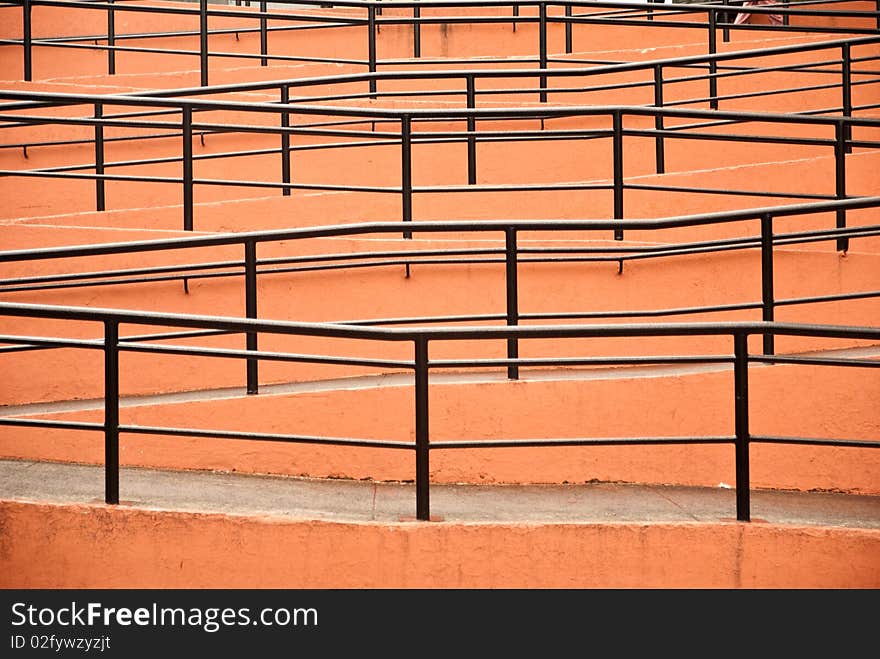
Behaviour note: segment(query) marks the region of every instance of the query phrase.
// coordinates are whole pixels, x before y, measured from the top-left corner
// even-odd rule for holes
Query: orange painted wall
[[[140,510],[96,505],[64,506],[0,501],[0,524],[7,531],[0,541],[0,587],[9,588],[669,588],[880,588],[880,532],[873,530],[773,526],[761,523],[629,524],[497,524],[405,523],[393,525],[331,523]],[[218,553],[218,545],[232,550]]]

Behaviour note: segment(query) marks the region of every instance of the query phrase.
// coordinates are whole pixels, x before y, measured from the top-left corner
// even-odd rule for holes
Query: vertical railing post
[[[117,320],[104,320],[104,437],[105,459],[105,503],[110,504],[119,504],[119,350],[118,346],[119,338],[119,326]]]
[[[517,326],[519,317],[518,310],[518,260],[517,233],[515,228],[509,227],[505,230],[506,298],[506,324],[510,327]],[[519,355],[517,338],[507,338],[507,356],[509,360],[517,359]],[[507,371],[509,379],[515,380],[519,378],[519,367],[515,365],[508,365]]]
[[[428,340],[424,337],[417,337],[415,341],[415,435],[416,467],[416,516],[419,521],[430,521],[430,482],[429,459],[429,377]]]
[[[193,159],[192,136],[192,107],[186,104],[182,109],[182,138],[183,156],[182,160],[183,170],[183,199],[184,231],[193,231]]]
[[[734,337],[734,377],[735,399],[735,432],[736,512],[738,521],[750,521],[749,430],[749,396],[748,373],[748,335],[743,332],[735,332]]]
[[[762,320],[768,322],[774,322],[775,297],[774,292],[774,266],[772,214],[766,213],[761,216],[761,269],[762,291]],[[766,331],[763,335],[763,355],[773,355],[775,351],[775,334]]]
[[[199,12],[200,20],[200,82],[201,86],[208,86],[208,18],[208,0],[199,0],[200,4]]]
[[[709,9],[708,18],[709,25],[708,30],[709,70],[709,83],[710,109],[718,109],[717,72],[717,62],[713,56],[717,53],[716,37],[717,23],[717,16],[714,9]]]
[[[783,25],[786,26],[790,25],[790,17],[788,13],[787,12],[782,15],[783,21]],[[789,5],[789,0],[783,0],[783,4],[787,9]]]
[[[517,19],[520,13],[519,9],[519,5],[513,5],[512,10],[512,15],[514,19],[512,23],[512,29],[514,33],[517,31],[517,23],[518,23]]]
[[[618,109],[612,112],[613,132],[613,219],[619,220],[623,220],[624,213],[623,196],[623,175],[622,114]],[[623,229],[614,229],[614,240],[623,240]]]
[[[476,138],[475,134],[476,128],[475,115],[469,114],[467,120],[467,128],[468,132],[467,147],[468,183],[470,185],[476,184]],[[466,76],[467,94],[467,108],[471,110],[475,109],[475,79],[473,75]]]
[[[94,129],[95,166],[96,211],[105,211],[105,182],[103,178],[104,172],[104,132],[101,120],[103,116],[103,104],[97,102],[94,106],[94,114],[96,121]]]
[[[261,0],[259,7],[260,15],[260,40],[261,66],[267,66],[268,62],[268,23],[266,15],[268,11],[267,1]]]
[[[405,222],[412,222],[412,176],[411,131],[411,117],[405,114],[401,119],[401,183],[402,205],[402,220]],[[403,237],[409,240],[412,236],[412,231],[404,231]]]
[[[842,108],[844,117],[852,117],[852,81],[851,58],[851,49],[850,44],[843,44],[842,49]],[[852,138],[852,128],[850,124],[846,124],[845,129],[845,136],[846,140],[845,153],[851,153],[852,149],[850,142]]]
[[[846,145],[846,126],[843,120],[838,120],[835,125],[835,171],[836,199],[846,199],[846,167],[845,163]],[[836,227],[839,229],[846,229],[846,209],[838,209],[836,212]],[[849,241],[848,237],[839,237],[837,240],[837,250],[844,252],[848,251]]]
[[[108,74],[112,75],[116,73],[115,42],[115,11],[113,5],[114,0],[108,0],[107,21],[107,34],[108,56]]]
[[[23,50],[23,76],[25,81],[32,81],[32,11],[31,0],[23,0],[22,7],[22,28]]]
[[[368,7],[368,69],[371,74],[376,72],[376,14],[376,8],[373,4]],[[371,95],[376,94],[376,80],[374,76],[371,76],[369,82],[369,90]],[[375,98],[375,96],[370,97]]]
[[[655,114],[655,130],[660,132],[655,138],[655,166],[657,174],[665,173],[665,144],[662,132],[664,129],[664,118],[663,114],[659,112]],[[657,108],[662,108],[664,103],[663,94],[663,80],[662,65],[656,64],[654,67],[654,106]]]
[[[245,240],[245,295],[246,319],[257,319],[257,271],[256,240]],[[258,358],[247,358],[247,395],[259,394],[258,367]],[[246,350],[251,351],[258,351],[258,336],[256,332],[246,332]]]
[[[290,134],[285,130],[281,135],[281,159],[282,181],[286,185],[282,189],[282,196],[290,196],[291,191],[288,186],[291,182]],[[280,100],[281,104],[287,107],[289,103],[289,86],[282,84],[280,88]],[[281,127],[285,129],[289,128],[289,113],[286,109],[281,112]]]
[[[573,45],[572,24],[569,20],[565,20],[565,53],[570,55],[573,51]],[[564,9],[564,14],[566,19],[570,19],[573,13],[571,4],[567,4]]]
[[[413,10],[413,58],[421,58],[421,32],[420,11],[420,7],[414,5]]]
[[[547,44],[547,10],[546,3],[542,2],[538,4],[539,14],[539,67],[544,72],[548,67]],[[547,75],[541,75],[539,79],[540,93],[540,102],[547,102]]]

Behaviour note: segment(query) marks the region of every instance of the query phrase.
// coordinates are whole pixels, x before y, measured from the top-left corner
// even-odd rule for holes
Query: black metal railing
[[[258,320],[258,277],[278,274],[369,268],[405,267],[408,273],[412,264],[504,264],[504,312],[473,315],[351,319],[334,319],[334,325],[373,326],[457,324],[500,321],[510,328],[523,323],[650,319],[688,315],[760,311],[762,321],[774,321],[777,308],[880,298],[880,290],[857,290],[779,298],[775,292],[775,247],[829,241],[853,240],[880,235],[880,224],[867,224],[848,228],[781,232],[773,229],[775,220],[880,207],[880,197],[781,206],[672,218],[623,222],[623,228],[654,232],[689,227],[752,223],[759,231],[747,237],[623,247],[520,245],[518,237],[522,235],[604,232],[620,224],[606,220],[417,222],[411,226],[413,233],[455,235],[500,235],[504,247],[492,247],[439,249],[435,247],[264,258],[258,258],[258,245],[283,241],[293,243],[324,238],[399,234],[398,223],[371,223],[312,228],[238,233],[111,244],[45,248],[0,252],[0,264],[53,261],[67,264],[78,258],[173,251],[178,256],[184,251],[235,246],[243,252],[242,260],[179,263],[126,269],[44,275],[0,279],[0,295],[93,286],[113,286],[151,282],[190,280],[242,277],[244,281],[244,317]],[[625,262],[697,254],[729,252],[735,250],[760,250],[760,300],[659,308],[604,311],[530,312],[519,304],[519,267],[535,263],[614,263],[622,274]],[[246,381],[248,394],[258,394],[260,386],[257,357],[247,359]],[[770,357],[776,353],[772,332],[763,337],[763,354]],[[0,348],[0,354],[40,348],[41,344],[12,345]],[[507,358],[514,361],[520,353],[516,339],[507,342]],[[129,342],[162,340],[179,335],[126,337]],[[257,335],[246,335],[246,351],[257,351]],[[506,371],[509,379],[519,378],[519,367],[511,362]]]
[[[672,28],[705,31],[708,53],[717,53],[717,32],[727,42],[731,30],[761,30],[767,26],[725,22],[732,9],[725,3],[687,4],[639,3],[496,0],[437,0],[395,1],[393,8],[378,0],[336,1],[330,9],[323,0],[279,0],[270,10],[267,2],[257,2],[258,9],[212,5],[206,0],[200,0],[198,8],[161,5],[128,5],[118,0],[96,1],[56,0],[16,0],[21,7],[22,39],[3,39],[0,44],[23,48],[23,79],[32,80],[35,48],[73,48],[107,51],[107,74],[116,73],[116,53],[134,52],[198,57],[201,85],[209,85],[209,63],[211,58],[254,60],[265,66],[271,62],[316,62],[363,66],[373,73],[382,65],[400,65],[400,58],[380,58],[378,44],[381,29],[400,25],[412,33],[412,57],[425,63],[461,61],[446,57],[432,60],[423,57],[421,30],[434,25],[490,25],[515,31],[517,26],[534,25],[537,31],[534,54],[518,58],[543,70],[558,61],[571,61],[551,52],[550,31],[559,26],[564,32],[564,55],[573,53],[575,28],[609,25],[638,25],[644,28]],[[822,2],[798,2],[796,8],[783,3],[777,7],[745,7],[740,10],[751,14],[782,13],[785,24],[771,29],[797,33],[846,34],[874,34],[880,26],[880,12],[875,4],[872,10],[852,10],[850,0],[826,0]],[[364,56],[359,58],[322,57],[269,52],[269,33],[328,29],[359,29],[359,36],[345,38],[363,43]],[[107,15],[104,33],[62,37],[34,37],[31,15],[34,7],[41,6]],[[120,34],[116,28],[116,16],[121,13],[151,14],[181,17],[198,17],[199,29]],[[259,52],[248,53],[211,50],[210,38],[227,34],[259,34]],[[198,49],[123,45],[126,41],[148,39],[155,43],[167,38],[187,37],[199,37]],[[511,14],[469,16],[460,11],[454,15],[422,15],[422,10],[502,10]],[[210,28],[211,21],[238,19],[242,24],[231,27]],[[838,19],[823,25],[815,23],[822,18]],[[278,9],[283,4],[290,4],[292,9]],[[800,22],[801,16],[812,20]],[[840,21],[852,23],[841,26]]]
[[[880,367],[878,360],[775,355],[775,336],[878,341],[878,328],[774,323],[774,310],[779,306],[880,297],[880,291],[856,291],[779,300],[774,293],[774,246],[830,240],[846,251],[850,239],[880,235],[880,224],[847,227],[847,211],[878,208],[880,197],[847,198],[847,152],[878,147],[870,137],[880,120],[853,117],[854,112],[877,105],[853,103],[853,87],[875,82],[876,71],[854,71],[854,64],[875,61],[873,55],[853,58],[852,47],[877,43],[872,39],[803,45],[803,51],[831,47],[841,54],[814,64],[747,67],[732,53],[635,64],[602,63],[603,74],[650,72],[639,84],[651,95],[648,106],[477,109],[476,95],[514,92],[478,88],[477,82],[489,77],[536,78],[536,70],[378,73],[378,67],[403,61],[378,58],[377,37],[383,26],[412,26],[414,57],[421,59],[420,26],[442,23],[533,24],[538,35],[537,54],[518,61],[538,64],[537,85],[529,90],[542,102],[568,91],[550,86],[550,80],[599,72],[550,68],[553,62],[595,64],[551,55],[549,25],[565,26],[565,53],[572,53],[572,26],[620,23],[707,30],[708,53],[715,53],[717,30],[764,28],[718,24],[725,6],[636,6],[611,3],[421,2],[394,6],[412,9],[414,17],[383,15],[381,2],[347,2],[342,6],[367,10],[367,18],[306,16],[266,11],[210,10],[203,0],[198,9],[163,7],[168,13],[199,15],[200,28],[174,34],[200,37],[198,51],[119,46],[125,40],[162,35],[117,35],[114,18],[118,11],[148,11],[152,8],[117,3],[22,0],[23,39],[5,43],[23,47],[25,78],[31,78],[34,47],[98,48],[108,52],[108,73],[115,73],[115,53],[130,50],[198,55],[202,85],[208,84],[209,58],[235,56],[261,61],[338,61],[334,59],[269,53],[268,34],[279,29],[367,28],[367,57],[342,63],[367,66],[369,73],[322,79],[318,85],[344,81],[366,83],[365,93],[308,98],[308,103],[363,97],[391,97],[398,92],[379,91],[378,82],[425,77],[460,79],[467,108],[454,110],[369,110],[311,105],[290,97],[290,90],[316,84],[313,79],[235,86],[234,91],[277,89],[279,104],[171,98],[176,94],[228,93],[232,86],[123,96],[73,95],[3,92],[2,120],[15,129],[50,124],[80,126],[92,133],[94,163],[4,171],[0,175],[94,180],[97,210],[105,210],[107,181],[143,181],[183,186],[183,229],[193,230],[195,186],[219,185],[282,190],[317,189],[400,194],[402,221],[413,221],[413,195],[480,191],[593,189],[611,192],[611,219],[589,221],[413,222],[403,228],[404,239],[418,232],[494,232],[503,236],[504,247],[450,250],[409,248],[395,251],[258,259],[259,243],[347,235],[400,234],[400,223],[367,224],[0,253],[0,263],[227,245],[243,248],[242,260],[15,278],[0,282],[2,293],[133,282],[244,276],[245,319],[0,303],[0,316],[95,322],[103,327],[102,339],[0,335],[0,353],[62,347],[104,352],[104,423],[1,417],[0,425],[96,431],[104,435],[107,504],[119,503],[119,434],[220,438],[412,450],[415,454],[416,513],[419,520],[430,520],[430,450],[605,445],[732,444],[736,463],[736,518],[749,521],[749,446],[765,443],[876,448],[880,442],[857,439],[757,435],[749,430],[749,364],[784,363],[867,368]],[[509,378],[519,378],[521,368],[680,362],[732,365],[734,427],[724,436],[511,439],[430,441],[429,373],[442,369],[506,369]],[[127,425],[120,423],[119,354],[125,351],[245,360],[247,393],[259,394],[259,361],[302,362],[412,371],[414,379],[414,442]],[[296,271],[415,264],[491,262],[505,265],[505,312],[452,317],[346,319],[333,324],[258,320],[257,275]],[[528,313],[519,309],[518,266],[525,262],[588,261],[623,263],[630,260],[740,249],[761,249],[761,301],[620,312]],[[665,171],[665,144],[671,139],[798,145],[833,151],[832,191],[715,189],[632,183],[624,178],[624,139],[654,139],[657,174]],[[478,183],[477,144],[496,141],[574,140],[611,142],[611,171],[607,182],[495,185]],[[840,106],[791,115],[672,108],[668,105],[736,99],[718,93],[717,82],[725,77],[776,70],[834,76],[833,83],[804,86],[801,90],[840,89]],[[376,186],[293,182],[291,152],[313,148],[368,148],[363,144],[400,146],[400,185]],[[520,358],[520,341],[650,337],[723,336],[731,339],[731,352],[721,355]],[[669,245],[559,248],[520,245],[517,237],[527,231],[607,231],[622,240],[624,230],[655,230],[745,221],[761,226],[757,236]],[[657,220],[628,220],[625,213],[624,190],[799,199],[807,203]],[[259,350],[260,334],[330,337],[342,340],[409,343],[412,359],[378,359]],[[84,43],[84,37],[33,39],[30,9],[37,4],[107,12],[106,45]],[[419,186],[412,180],[414,144],[467,143],[467,186]],[[280,153],[279,181],[225,180],[198,178],[193,165],[200,159]],[[106,159],[107,129],[146,129],[181,141],[177,153],[152,159],[113,161]],[[677,324],[524,326],[524,322],[620,318],[646,318],[760,308],[763,322]],[[194,137],[222,133],[264,134],[280,145],[228,153],[194,154]],[[431,359],[430,344],[440,342],[504,341],[508,349],[504,359]],[[260,32],[260,53],[222,53],[209,49],[210,36],[243,31]],[[242,333],[246,337],[244,350],[154,344],[156,340]],[[833,212],[835,228],[784,233],[774,231],[774,218]],[[422,7],[513,7],[514,16],[421,17]],[[707,127],[767,125],[816,129],[810,136],[705,132]],[[784,12],[787,19],[824,14],[878,22],[880,13],[816,10],[805,4],[799,9],[755,8],[754,13]],[[107,174],[113,167],[181,162],[181,177]],[[709,81],[709,96],[698,99],[672,99],[667,85],[695,79]],[[236,17],[259,21],[255,28],[208,29],[210,16]],[[94,111],[84,117],[15,114],[86,104]],[[201,113],[245,113],[254,120],[248,125],[197,120]],[[121,336],[122,323],[188,330],[141,336]],[[482,125],[499,120],[542,123],[541,130],[485,130]],[[789,25],[790,31],[876,35],[876,27],[830,29]],[[573,117],[605,124],[565,130],[546,129],[543,123]],[[349,139],[349,144],[291,145],[294,135]],[[503,321],[504,327],[433,327],[438,323],[469,323]],[[418,129],[449,120],[466,126],[466,131]],[[763,337],[762,354],[749,353],[750,336]],[[672,81],[666,72],[679,67],[691,71]],[[311,118],[308,126],[291,121],[293,113]],[[269,25],[268,20],[287,19],[295,25]],[[370,132],[351,127],[371,123]],[[27,149],[32,143],[3,145]]]
[[[106,209],[105,186],[108,181],[135,181],[181,185],[183,194],[183,229],[194,228],[194,187],[215,186],[282,190],[328,190],[400,195],[402,221],[413,221],[413,196],[446,193],[585,190],[610,192],[612,218],[625,220],[625,191],[632,190],[655,193],[711,194],[722,197],[747,196],[791,200],[845,199],[847,195],[847,154],[854,149],[875,150],[880,144],[870,133],[880,126],[880,119],[854,117],[701,110],[647,106],[427,109],[370,109],[296,105],[295,113],[303,116],[341,118],[360,122],[391,121],[398,129],[368,130],[287,126],[292,108],[274,103],[247,103],[211,100],[104,95],[55,94],[1,91],[0,98],[23,102],[4,104],[0,119],[15,122],[17,126],[50,124],[92,127],[95,162],[22,170],[0,169],[0,176],[14,176],[94,180],[97,211]],[[655,172],[665,172],[665,151],[670,140],[698,140],[719,148],[730,143],[808,147],[829,154],[827,178],[834,188],[825,192],[804,189],[779,190],[685,186],[627,181],[624,175],[624,139],[647,138],[655,141]],[[611,170],[600,180],[541,183],[477,183],[477,144],[484,142],[527,142],[551,140],[582,141],[604,142],[611,155]],[[291,151],[336,147],[354,150],[391,145],[400,145],[399,186],[328,182],[301,183],[291,180]],[[106,128],[166,129],[182,136],[179,154],[165,157],[108,162],[104,153]],[[419,185],[413,180],[414,144],[467,143],[467,162],[462,164],[466,185]],[[193,166],[198,160],[279,154],[280,181],[196,177]],[[269,136],[280,145],[229,152],[194,155],[192,142],[201,131]],[[75,117],[14,114],[14,110],[33,108],[33,102],[66,106],[84,104],[94,107],[93,116]],[[182,165],[181,177],[107,173],[109,168],[176,162]],[[170,121],[149,121],[142,117],[110,116],[108,106],[173,111]],[[195,111],[244,113],[253,119],[249,124],[194,120]],[[583,128],[550,129],[530,128],[530,123],[566,118],[594,124]],[[290,146],[293,135],[344,137],[355,142]],[[479,125],[503,120],[527,126],[520,130],[485,130]],[[435,130],[431,125],[438,121],[463,123],[468,130]],[[780,135],[772,130],[780,127],[814,131],[808,135]],[[755,133],[719,132],[729,124],[748,125]],[[653,120],[653,129],[631,124],[645,119]],[[845,209],[837,217],[837,228],[845,228]],[[865,131],[863,139],[852,137],[857,130]],[[616,229],[613,237],[623,239],[622,229]],[[716,163],[708,149],[708,167]],[[716,132],[706,130],[721,121]],[[668,123],[692,121],[667,128]],[[416,130],[423,122],[427,129]]]
[[[551,93],[558,102],[576,94],[580,105],[588,94],[642,89],[647,104],[659,107],[697,105],[718,109],[720,101],[739,101],[767,96],[801,94],[807,102],[816,102],[805,93],[839,89],[841,105],[830,107],[798,107],[798,114],[840,113],[850,117],[853,111],[876,109],[877,103],[854,104],[852,89],[865,85],[876,84],[880,72],[866,67],[880,59],[869,49],[880,42],[880,37],[857,37],[812,43],[768,47],[717,54],[656,59],[622,63],[585,62],[589,67],[571,66],[546,71],[537,76],[533,69],[493,68],[470,68],[461,70],[437,69],[304,77],[292,80],[263,81],[132,93],[148,97],[203,96],[207,94],[267,91],[275,95],[295,90],[307,95],[281,101],[287,103],[406,98],[430,100],[437,97],[464,98],[467,108],[476,107],[477,98],[508,96],[547,99]],[[719,94],[718,81],[747,78],[755,80],[768,73],[786,73],[794,78],[769,89],[764,78],[754,91]],[[404,91],[380,91],[377,85],[402,81],[438,83],[445,80],[458,81],[459,86],[439,90],[430,85],[424,90],[408,88]],[[681,98],[674,93],[676,87],[695,82],[707,83],[707,95]],[[337,91],[322,94],[308,93],[315,88],[367,83],[368,91],[345,93]],[[768,63],[768,59],[799,53],[823,54],[815,61]],[[626,76],[628,81],[577,85],[570,80],[612,78]],[[500,89],[484,86],[488,81],[509,78],[512,86]],[[862,48],[867,54],[856,56],[852,50]],[[534,83],[537,77],[544,81],[543,88]],[[817,76],[831,81],[816,84]],[[631,81],[632,74],[640,74],[642,79]],[[798,86],[797,79],[810,79]],[[759,64],[749,64],[757,58]]]
[[[103,326],[103,339],[93,340],[38,337],[1,337],[8,340],[104,352],[104,423],[0,417],[0,425],[102,432],[104,439],[105,499],[108,504],[119,504],[119,443],[121,434],[170,436],[411,450],[415,453],[416,518],[430,521],[430,451],[457,449],[537,448],[587,446],[732,445],[735,457],[736,519],[750,522],[750,445],[762,443],[865,448],[880,448],[880,442],[865,439],[761,435],[750,432],[749,391],[749,366],[753,363],[791,363],[856,368],[880,368],[880,361],[871,359],[752,356],[747,343],[751,335],[793,336],[880,341],[880,329],[764,322],[748,323],[662,324],[622,325],[379,329],[315,323],[299,323],[70,307],[0,303],[0,316],[96,322]],[[732,364],[734,425],[728,435],[706,436],[613,437],[473,440],[430,441],[429,391],[431,370],[448,369],[558,365],[674,363],[677,356],[600,358],[484,359],[439,360],[430,358],[430,342],[519,341],[533,339],[561,341],[614,337],[692,337],[699,336],[728,336],[731,341],[731,353],[686,358],[691,362]],[[132,350],[153,353],[199,355],[205,357],[271,360],[385,366],[413,371],[415,437],[413,442],[355,438],[280,434],[120,424],[119,353]],[[414,352],[411,360],[369,360],[341,357],[146,345],[120,340],[119,325],[127,323],[236,333],[331,337],[346,340],[410,343]]]

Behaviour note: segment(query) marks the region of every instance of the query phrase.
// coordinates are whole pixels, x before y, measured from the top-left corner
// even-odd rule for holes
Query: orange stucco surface
[[[740,524],[341,523],[0,500],[0,587],[273,587],[874,588],[880,586],[877,530]],[[430,386],[431,441],[556,437],[732,435],[734,390],[729,366],[704,370],[670,369],[569,371],[516,381],[436,379]],[[259,366],[263,395],[142,402],[120,410],[123,424],[403,440],[414,438],[413,387],[395,369],[264,363]],[[260,276],[259,318],[306,321],[502,313],[505,305],[503,264],[415,265],[407,278],[401,266]],[[519,264],[519,312],[610,311],[760,301],[760,256],[755,250],[630,262],[619,275],[616,264]],[[610,139],[477,144],[477,188],[450,193],[414,193],[414,221],[486,219],[608,219],[614,214],[611,190],[483,191],[478,186],[613,181]],[[96,212],[94,181],[2,176],[0,182],[0,251],[184,236],[181,184],[106,181],[106,211]],[[547,483],[601,481],[717,486],[735,481],[733,445],[432,450],[429,478],[436,483]],[[666,175],[654,173],[654,139],[626,137],[622,173],[630,184],[835,194],[835,162],[831,146],[666,140]],[[414,455],[408,451],[122,434],[122,465],[397,481],[414,478]],[[876,440],[880,433],[878,369],[753,365],[750,370],[751,433]],[[196,184],[194,194],[195,232],[234,232],[401,219],[400,193],[311,191]],[[198,56],[119,52],[116,76],[106,75],[106,52],[36,47],[33,82],[23,83],[21,48],[0,45],[0,76],[4,89],[112,94],[199,85]],[[234,278],[150,283],[1,294],[2,301],[232,316],[244,313],[243,280]],[[751,486],[880,495],[880,456],[864,449],[752,444]],[[101,351],[57,349],[4,354],[0,404],[18,405],[99,399],[104,395]],[[856,238],[845,255],[829,242],[776,248],[775,296],[825,295],[878,289],[880,237]],[[212,390],[244,386],[244,361],[122,353],[121,390],[124,396]],[[397,144],[358,148],[300,150],[291,154],[294,183],[400,187],[401,151]],[[644,28],[635,44],[631,28],[575,26],[573,55],[618,62],[706,54],[705,29]],[[423,58],[534,57],[536,26],[442,24],[422,29]],[[694,337],[687,339],[521,341],[522,357],[732,353],[730,339]],[[103,464],[102,433],[0,426],[0,458]],[[500,235],[418,235],[410,242],[393,235],[261,244],[260,257],[392,250],[504,246]],[[623,195],[626,218],[648,219],[797,202],[797,198],[629,190]],[[243,258],[239,246],[220,249],[0,264],[0,278]],[[792,71],[718,78],[722,109],[784,112],[839,104],[839,89],[740,99],[737,95],[785,82]],[[628,73],[551,80],[550,104],[650,104],[650,87],[613,89],[649,75]],[[364,27],[269,33],[270,53],[356,59],[367,56]],[[364,72],[364,65],[244,60],[211,57],[211,84]],[[412,344],[261,336],[260,349],[412,360]],[[418,187],[467,183],[466,144],[415,144],[412,182]],[[779,321],[875,326],[880,299],[777,308]],[[280,180],[279,154],[204,159],[195,163],[196,179]],[[92,144],[0,149],[0,169],[13,170],[93,163]],[[34,35],[98,34],[105,26],[102,12],[35,7]],[[628,230],[626,240],[644,244],[757,235],[755,221],[660,231]],[[0,317],[0,334],[99,338],[101,325]],[[858,148],[846,156],[846,194],[879,195],[880,153]],[[106,142],[106,162],[181,157],[181,139]],[[278,135],[212,134],[192,140],[195,156],[278,147]],[[719,51],[819,41],[822,35],[733,30]],[[92,127],[49,124],[7,130],[7,142],[91,139]],[[498,341],[432,344],[431,359],[504,357],[505,344]],[[460,93],[432,97],[347,101],[353,108],[463,107]],[[379,36],[378,58],[409,58],[414,44],[411,27],[383,26]],[[611,234],[521,234],[520,247],[610,244]],[[834,129],[747,124],[723,127],[722,132],[832,139]],[[864,343],[781,337],[777,353],[864,348]],[[116,21],[120,34],[167,29],[169,19],[119,10]],[[108,167],[107,174],[181,177],[181,162]],[[829,213],[775,220],[777,232],[832,228],[836,219]],[[103,422],[100,400],[77,411],[29,411],[39,419]],[[257,35],[212,35],[212,51],[258,53]],[[278,116],[235,113],[196,114],[196,120],[277,126]],[[379,90],[463,90],[463,80],[379,83]],[[609,128],[607,116],[546,121],[545,129]],[[531,95],[481,95],[479,107],[538,105]],[[706,95],[705,80],[669,86],[667,103]],[[756,310],[672,317],[677,321],[758,320]],[[20,37],[20,8],[0,7],[0,37]],[[197,36],[120,41],[198,50]],[[539,122],[478,122],[478,130],[539,130]],[[303,89],[303,96],[366,91],[361,83]],[[244,349],[243,335],[178,343]],[[856,104],[880,103],[875,84],[854,87]],[[611,90],[571,95],[552,87],[606,83]],[[502,78],[480,82],[480,90],[503,89],[536,82]],[[875,210],[848,212],[848,226],[877,223]],[[294,136],[294,146],[315,146],[349,138]],[[228,96],[237,101],[275,101],[275,90]],[[416,131],[465,130],[464,123],[415,124]],[[563,51],[562,25],[550,25],[549,50]],[[212,19],[211,28],[256,25],[242,18]],[[51,111],[60,116],[88,116],[92,109],[72,106]],[[431,68],[491,68],[480,59],[466,65],[439,62]],[[825,83],[824,75],[798,73],[799,85]],[[178,29],[197,29],[198,17],[174,18]],[[265,388],[293,383],[308,385],[294,394]],[[800,57],[791,55],[750,63],[791,64]],[[654,124],[633,116],[624,125],[638,130]],[[856,48],[857,57],[877,56],[873,46]],[[123,336],[158,328],[123,326]],[[134,132],[107,127],[107,139]],[[497,66],[528,68],[515,59]],[[401,63],[379,71],[413,69]]]
[[[354,524],[167,512],[81,505],[65,506],[0,501],[0,524],[10,532],[0,546],[1,587],[46,588],[106,587],[111,588],[727,588],[878,588],[880,572],[876,558],[880,544],[880,534],[875,530],[836,528],[780,527],[763,523],[601,524],[458,524],[450,523]]]

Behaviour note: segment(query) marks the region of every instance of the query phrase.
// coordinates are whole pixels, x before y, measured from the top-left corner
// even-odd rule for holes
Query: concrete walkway
[[[415,521],[415,492],[413,484],[339,480],[323,480],[228,473],[124,468],[119,476],[122,505],[152,510],[270,516],[292,519],[393,523]],[[733,489],[589,483],[564,485],[431,485],[431,511],[437,521],[469,523],[516,522],[539,523],[662,523],[735,521],[735,493]],[[862,496],[836,493],[768,491],[756,490],[751,494],[752,520],[784,525],[806,525],[880,529],[880,496]],[[103,467],[13,460],[0,460],[0,499],[54,503],[103,503]]]

